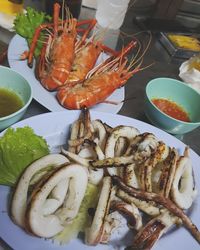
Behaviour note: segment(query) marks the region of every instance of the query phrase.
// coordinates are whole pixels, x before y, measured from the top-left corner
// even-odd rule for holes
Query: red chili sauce
[[[186,122],[190,122],[190,120],[188,114],[183,110],[184,109],[175,103],[175,102],[165,99],[153,98],[152,101],[156,107],[160,109],[161,111],[174,118],[178,120],[180,120]]]

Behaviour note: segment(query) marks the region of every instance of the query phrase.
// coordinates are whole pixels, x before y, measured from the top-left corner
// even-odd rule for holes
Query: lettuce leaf
[[[44,138],[35,134],[32,128],[27,126],[22,128],[17,128],[15,131],[13,128],[9,128],[1,138],[0,136],[0,184],[4,185],[13,186],[16,182],[23,171],[29,164],[45,155],[49,154],[49,148]]]
[[[25,13],[21,13],[17,15],[14,21],[14,29],[16,33],[23,37],[27,40],[29,47],[30,45],[36,29],[38,26],[44,23],[48,22],[52,19],[50,16],[43,12],[40,12],[28,6]],[[42,32],[38,40],[37,46],[35,52],[35,56],[37,57],[40,53],[40,51],[43,45],[42,40],[43,42],[43,35]]]

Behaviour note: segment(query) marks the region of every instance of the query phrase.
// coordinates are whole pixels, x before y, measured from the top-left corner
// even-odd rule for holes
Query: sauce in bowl
[[[0,88],[0,117],[4,117],[9,115],[17,111],[23,107],[23,102],[19,96],[17,94],[10,90],[4,88]]]
[[[185,110],[174,102],[166,99],[158,98],[159,99],[156,98],[152,99],[153,104],[159,109],[166,114],[178,120],[186,122],[190,122],[190,119],[188,115]]]

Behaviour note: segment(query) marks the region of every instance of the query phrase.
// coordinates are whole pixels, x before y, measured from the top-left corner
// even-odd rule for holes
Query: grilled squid
[[[92,223],[91,227],[86,231],[86,243],[89,245],[97,245],[101,240],[103,235],[104,229],[105,219],[108,214],[110,205],[111,194],[112,184],[111,177],[108,176],[103,178],[103,183],[99,199],[94,217]]]
[[[88,168],[89,174],[89,182],[92,184],[97,185],[102,181],[104,172],[103,169],[98,169],[94,170],[90,165],[90,161],[95,158],[102,159],[105,157],[99,145],[94,142],[95,141],[86,140],[87,144],[87,147],[83,147],[80,151],[78,155],[66,150],[62,148],[61,151],[63,154],[73,161],[84,166]]]
[[[88,180],[88,173],[86,168],[80,165],[76,164],[70,164],[62,167],[58,170],[52,173],[48,178],[35,193],[31,199],[26,209],[26,229],[30,232],[40,237],[50,238],[54,236],[63,230],[64,226],[66,220],[69,221],[74,218],[77,214],[79,210],[82,201],[84,197],[87,186]],[[62,207],[57,210],[56,213],[45,215],[42,208],[48,197],[54,188],[64,180],[69,180],[69,189],[66,194],[64,204],[63,202]]]
[[[25,171],[18,182],[14,193],[12,198],[11,207],[11,215],[14,222],[20,226],[24,227],[24,217],[27,203],[28,193],[29,186],[32,179],[39,170],[40,174],[40,179],[41,177],[41,173],[45,174],[45,170],[49,168],[57,168],[61,165],[66,163],[70,161],[64,156],[59,154],[50,154],[39,159],[30,165]],[[54,190],[54,194],[52,198],[51,199],[51,204],[54,208],[55,209],[62,203],[63,197],[64,196],[58,196],[56,190]],[[46,202],[49,203],[49,201],[47,198]],[[44,202],[43,206],[46,207],[46,205]]]
[[[190,149],[186,148],[184,154],[184,156],[181,156],[177,164],[177,166],[171,191],[172,198],[175,203],[181,208],[184,209],[188,209],[192,204],[197,194],[197,191],[194,186],[195,186],[194,181],[191,161],[188,155],[189,154],[188,150]]]
[[[81,114],[79,118],[72,126],[71,130],[72,132],[69,140],[68,141],[68,147],[70,152],[79,153],[80,150],[82,145],[83,144],[85,139],[90,139],[93,137],[94,131],[91,121],[89,110],[85,108],[86,109],[83,109]]]
[[[136,128],[127,126],[119,126],[115,128],[114,128],[112,132],[108,138],[106,143],[105,152],[105,157],[107,158],[111,158],[115,156],[115,147],[118,140],[121,137],[128,139],[130,145],[130,141],[134,139],[139,133],[139,132]],[[110,175],[114,175],[118,173],[117,172],[115,168],[108,168],[108,171]]]
[[[158,216],[150,220],[137,234],[134,239],[134,241],[132,247],[134,249],[144,249],[148,250],[152,249],[152,248],[161,236],[168,231],[168,230],[171,226],[179,221],[179,219],[175,216],[171,214],[165,209],[163,209],[162,213]]]
[[[96,120],[92,121],[92,127],[93,125],[95,135],[98,135],[94,137],[98,138],[95,141],[100,147],[102,150],[103,152],[105,148],[105,145],[107,137],[107,133],[103,123],[99,120]]]
[[[152,177],[152,172],[156,166],[157,165],[160,163],[167,157],[169,149],[168,148],[163,142],[159,141],[157,147],[154,148],[155,152],[153,152],[151,156],[147,158],[147,160],[139,166],[139,172],[140,188],[143,190],[150,192],[152,192],[153,188]]]
[[[114,201],[111,205],[111,209],[119,212],[126,216],[128,218],[128,222],[130,227],[136,229],[134,230],[138,230],[142,228],[142,217],[140,213],[138,208],[134,205],[134,203],[129,204],[123,201]]]

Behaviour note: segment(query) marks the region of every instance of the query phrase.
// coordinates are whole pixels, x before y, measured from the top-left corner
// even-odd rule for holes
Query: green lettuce
[[[23,37],[27,40],[29,47],[31,43],[36,29],[38,26],[44,23],[48,22],[52,19],[50,16],[43,12],[40,12],[28,6],[25,13],[21,13],[17,15],[14,21],[14,29],[16,33]],[[36,46],[35,54],[36,58],[40,53],[40,51],[43,45],[43,35],[42,32],[40,36],[38,39],[37,48]]]
[[[45,139],[35,134],[32,128],[26,126],[26,127],[14,129],[10,127],[1,138],[0,136],[0,184],[4,185],[13,186],[16,182],[24,169],[34,161],[40,158],[45,155],[49,154],[49,148]]]

